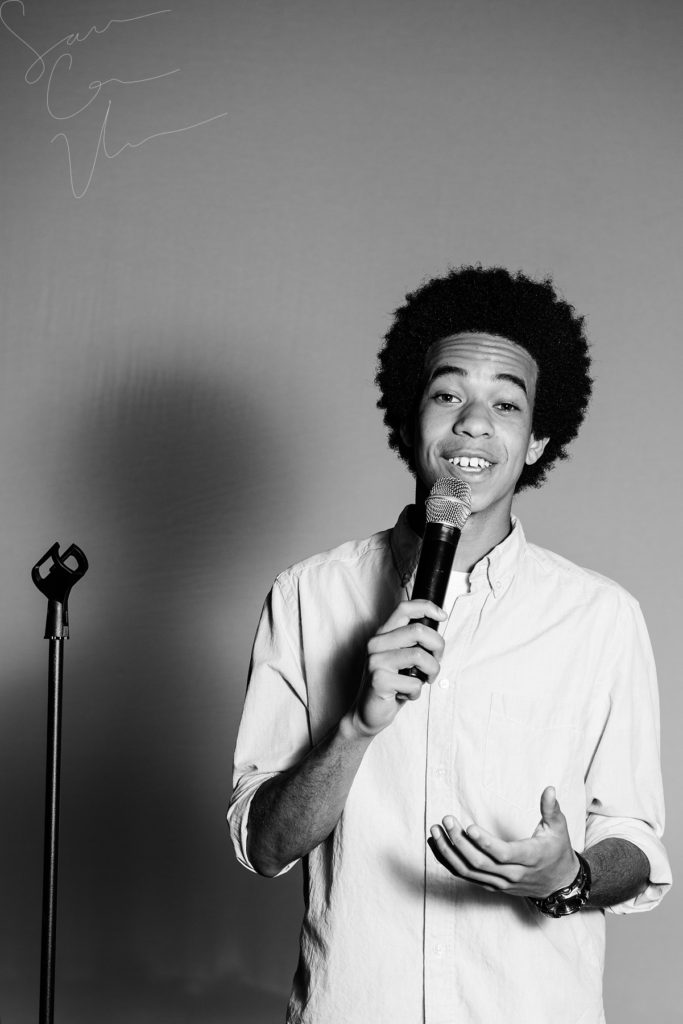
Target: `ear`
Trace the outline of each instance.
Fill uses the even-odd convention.
[[[527,465],[533,465],[538,461],[543,453],[548,442],[549,438],[536,439],[532,433],[529,443],[525,460]]]
[[[407,420],[402,423],[399,431],[401,439],[406,447],[411,448],[414,446],[414,424],[412,420]]]

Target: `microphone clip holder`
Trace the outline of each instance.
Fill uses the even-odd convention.
[[[31,572],[32,579],[37,588],[48,598],[48,605],[45,634],[46,639],[64,639],[69,637],[68,614],[68,598],[73,585],[84,576],[88,568],[88,561],[83,551],[73,542],[60,556],[59,543],[55,542],[42,558],[36,563]],[[51,559],[51,564],[46,574],[41,575],[41,567]],[[70,558],[75,566],[68,564]]]

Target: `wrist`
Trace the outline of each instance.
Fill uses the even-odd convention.
[[[571,853],[571,858],[562,876],[558,877],[558,884],[555,885],[552,891],[554,892],[572,885],[580,870],[581,866],[578,854],[572,848]]]
[[[579,867],[576,875],[570,883],[556,890],[543,898],[531,900],[541,912],[547,916],[556,918],[570,915],[581,909],[589,900],[591,885],[591,872],[587,861],[579,854],[575,852]]]
[[[338,733],[341,739],[350,744],[368,746],[378,732],[369,730],[363,723],[358,712],[357,707],[352,707],[340,720],[338,726]]]

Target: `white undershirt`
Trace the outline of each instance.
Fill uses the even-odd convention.
[[[458,597],[470,593],[470,574],[466,572],[452,570],[451,572],[443,605],[444,610],[450,615],[452,612],[454,603]]]

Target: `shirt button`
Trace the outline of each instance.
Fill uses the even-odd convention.
[[[446,767],[442,766],[440,766],[435,770],[435,774],[439,777],[443,777],[446,775],[447,771]]]
[[[444,690],[449,688],[450,684],[450,682],[448,678],[441,678],[439,681],[439,687]]]
[[[434,952],[437,957],[442,957],[443,955],[444,949],[442,944],[436,944],[434,947]]]

